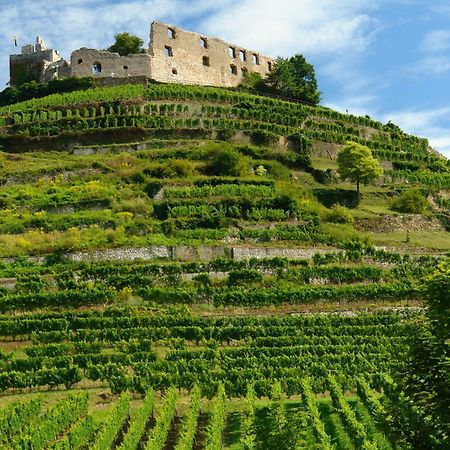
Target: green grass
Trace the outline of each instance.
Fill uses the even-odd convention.
[[[444,252],[450,252],[450,233],[445,231],[409,231],[409,243],[408,240],[408,235],[407,231],[394,231],[387,233],[382,233],[368,232],[366,234],[375,245],[381,246],[394,247],[405,251],[418,250],[422,250],[426,252],[431,252],[435,251]]]

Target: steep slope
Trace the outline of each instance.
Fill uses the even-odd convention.
[[[412,322],[422,323],[422,282],[450,252],[449,218],[450,163],[430,149],[427,140],[408,135],[393,125],[284,100],[228,90],[171,85],[129,85],[50,96],[0,109],[0,352],[0,393],[7,408],[0,410],[0,447],[13,448],[143,448],[267,448],[268,442],[280,448],[398,448],[414,434],[413,425],[430,419],[407,402],[389,376],[407,348]],[[372,185],[363,186],[360,204],[353,185],[338,179],[336,153],[348,140],[367,145],[384,166],[384,175]],[[412,190],[426,203],[422,214],[396,213],[393,202]],[[66,398],[54,387],[89,393]],[[400,405],[405,415],[392,418],[392,405]],[[39,390],[45,390],[41,401],[27,402]],[[146,398],[131,401],[124,390]],[[436,444],[430,436],[427,449]]]

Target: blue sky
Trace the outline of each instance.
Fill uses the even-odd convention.
[[[315,67],[324,105],[356,114],[367,114],[383,122],[392,121],[411,133],[429,138],[433,147],[450,157],[450,0],[172,0],[0,0],[0,89],[6,86],[8,78],[8,54],[14,51],[12,36],[18,35],[19,46],[34,42],[36,35],[42,36],[49,47],[57,49],[67,59],[71,51],[82,46],[104,48],[111,44],[115,33],[129,31],[140,36],[147,45],[150,22],[155,19],[168,22],[184,28],[222,38],[275,57],[302,53]]]

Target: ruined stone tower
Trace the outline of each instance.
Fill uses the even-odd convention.
[[[63,60],[57,51],[52,49],[47,49],[43,40],[38,35],[35,45],[26,45],[22,47],[21,54],[10,55],[10,86],[18,86],[26,82],[35,81],[39,82],[48,81],[53,77],[62,78],[69,76],[70,72],[67,62]]]

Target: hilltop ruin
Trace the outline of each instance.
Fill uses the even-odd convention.
[[[217,38],[211,38],[201,34],[183,30],[175,26],[154,21],[151,25],[149,46],[145,54],[131,54],[123,57],[116,53],[95,49],[81,48],[72,52],[70,62],[65,61],[56,50],[47,49],[42,39],[38,37],[36,44],[22,47],[22,54],[10,55],[10,86],[17,86],[27,81],[47,82],[53,78],[61,79],[69,77],[122,78],[143,77],[160,82],[227,87],[238,86],[247,72],[255,72],[264,76],[273,69],[274,60],[257,52],[229,43]]]

